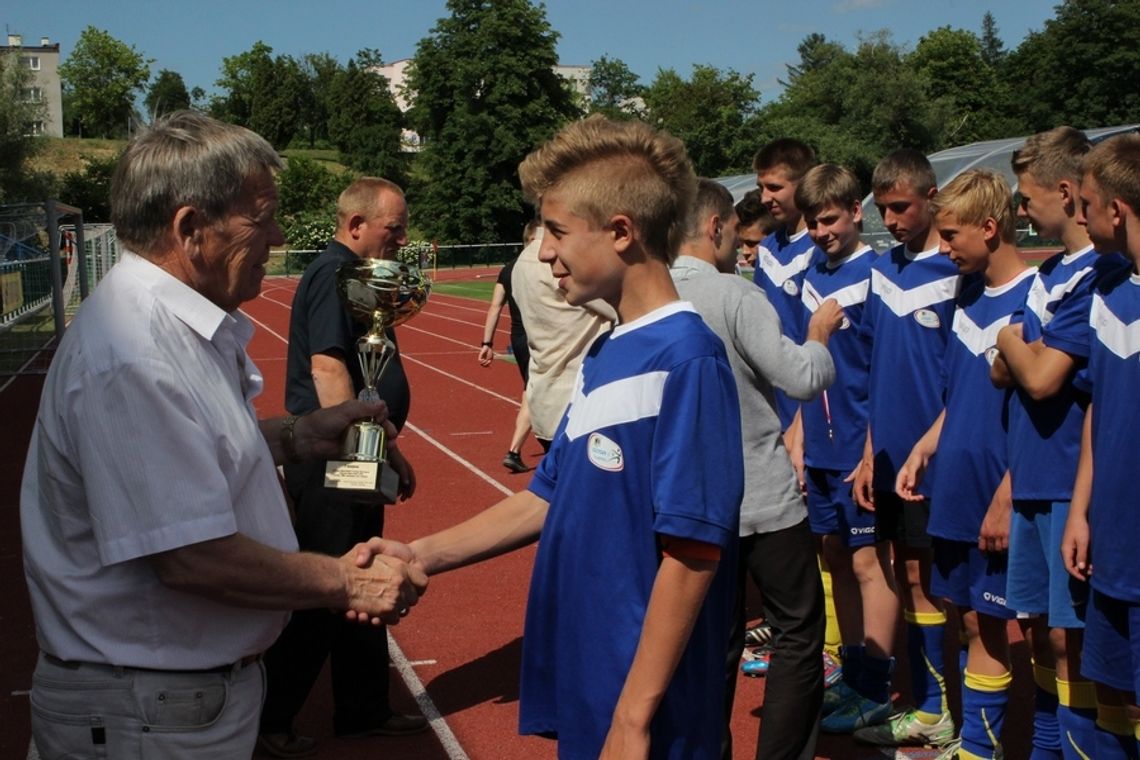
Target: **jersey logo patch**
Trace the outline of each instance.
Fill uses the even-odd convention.
[[[593,433],[588,437],[587,446],[588,460],[600,469],[612,472],[621,471],[624,467],[624,457],[620,446],[610,439],[599,433]]]
[[[1097,340],[1112,353],[1122,359],[1129,359],[1140,351],[1140,319],[1126,324],[1112,312],[1099,294],[1095,294],[1090,312],[1090,323],[1095,331]]]
[[[937,313],[928,309],[920,309],[915,311],[913,316],[917,323],[926,328],[936,329],[941,326],[941,321]]]
[[[795,281],[791,279],[783,281],[782,288],[786,294],[794,297],[799,293],[799,289]]]

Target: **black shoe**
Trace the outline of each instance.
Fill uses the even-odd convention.
[[[523,473],[531,470],[522,460],[519,452],[508,451],[502,461],[503,466],[514,473]]]
[[[340,732],[336,733],[339,738],[363,738],[371,736],[402,736],[415,734],[425,731],[428,727],[428,722],[426,718],[420,715],[405,715],[394,713],[381,724],[356,731]]]

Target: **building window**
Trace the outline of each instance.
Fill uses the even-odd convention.
[[[41,69],[40,58],[39,56],[21,56],[19,60],[20,65],[34,71],[37,71]]]
[[[30,123],[30,134],[33,136],[42,136],[45,132],[45,126],[43,120],[37,120]]]
[[[43,98],[43,91],[41,87],[32,87],[24,88],[23,95],[24,102],[40,102]]]

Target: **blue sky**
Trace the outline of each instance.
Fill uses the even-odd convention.
[[[926,31],[946,25],[980,31],[982,15],[990,9],[1007,48],[1015,48],[1030,30],[1042,30],[1045,20],[1053,16],[1056,0],[797,0],[787,3],[733,0],[550,0],[547,5],[548,20],[561,35],[558,46],[561,63],[586,65],[603,55],[620,58],[647,84],[659,68],[672,68],[687,77],[693,64],[706,64],[754,75],[754,84],[765,100],[777,96],[785,64],[797,61],[796,46],[808,33],[819,32],[852,48],[859,35],[889,28],[895,41],[912,47]],[[260,39],[280,54],[327,52],[343,62],[364,46],[379,49],[386,63],[414,55],[416,44],[446,12],[446,0],[197,0],[174,2],[170,0],[17,0],[0,11],[0,19],[10,32],[23,34],[25,43],[37,44],[43,35],[60,44],[65,59],[86,25],[100,27],[153,60],[152,74],[164,68],[181,73],[188,86],[213,91],[222,58],[247,50]]]

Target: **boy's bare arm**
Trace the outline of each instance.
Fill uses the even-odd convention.
[[[534,542],[542,531],[549,504],[527,489],[512,495],[466,520],[442,531],[413,541],[409,545],[417,563],[421,565],[429,576],[500,555]]]
[[[1051,397],[1060,391],[1075,367],[1074,359],[1067,353],[1047,346],[1039,340],[1027,345],[1022,337],[1022,329],[1020,324],[1005,326],[998,334],[997,346],[1013,381],[1027,392],[1031,398],[1038,401]]]
[[[921,483],[930,460],[937,451],[938,443],[945,418],[944,408],[929,429],[916,443],[906,461],[900,469],[896,478],[896,492],[904,501],[921,501],[923,497],[917,490]]]
[[[978,545],[979,550],[987,552],[1000,552],[1007,551],[1009,546],[1009,535],[1012,506],[1011,485],[1011,477],[1008,469],[995,492],[979,532]]]
[[[1092,447],[1092,424],[1093,406],[1090,404],[1086,411],[1082,434],[1081,445],[1070,508],[1061,543],[1062,560],[1068,573],[1079,580],[1087,580],[1093,569],[1089,561],[1089,529],[1088,520],[1094,465]]]
[[[666,556],[660,565],[650,597],[645,619],[635,655],[614,711],[612,722],[601,758],[648,757],[650,723],[659,706],[690,637],[694,625],[718,565],[718,561],[689,559]]]

